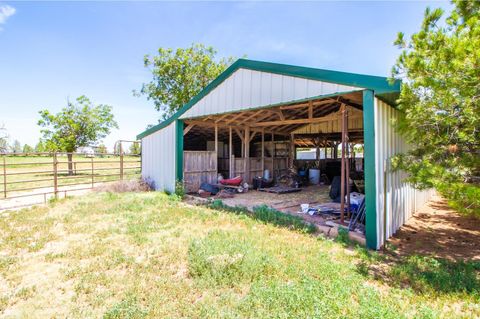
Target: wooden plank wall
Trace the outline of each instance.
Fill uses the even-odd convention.
[[[234,173],[234,177],[238,176],[242,176],[240,177],[244,178],[244,158],[235,158],[234,161],[234,165],[233,169]]]
[[[202,182],[210,183],[217,183],[217,160],[215,151],[184,151],[184,183],[187,192],[197,192]]]
[[[229,158],[218,158],[218,173],[223,174],[221,175],[225,178],[229,178]]]
[[[213,183],[217,183],[217,172],[222,174],[224,178],[228,178],[229,162],[229,158],[218,158],[218,171],[217,166],[216,152],[212,151],[184,151],[184,179],[185,187],[187,192],[197,192],[202,182]],[[288,172],[288,158],[273,158],[266,157],[264,160],[264,168],[270,170],[270,176],[279,176]],[[262,161],[261,157],[250,157],[250,179],[247,183],[252,183],[254,176],[263,176],[262,165]],[[234,176],[238,176],[245,177],[244,170],[244,158],[234,158]]]

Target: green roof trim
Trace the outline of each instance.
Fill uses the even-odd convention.
[[[201,99],[209,93],[233,73],[240,68],[302,78],[351,86],[355,86],[364,89],[368,89],[374,91],[376,95],[382,97],[391,104],[395,104],[394,102],[400,91],[400,81],[396,81],[392,84],[389,83],[388,78],[384,77],[375,76],[320,69],[283,64],[266,62],[243,59],[238,59],[185,105],[168,119],[149,129],[138,135],[136,139],[141,139],[167,126],[177,119],[194,105]]]

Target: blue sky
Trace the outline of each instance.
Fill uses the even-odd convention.
[[[84,93],[95,102],[112,105],[120,129],[113,132],[104,141],[109,149],[117,139],[134,139],[148,124],[155,123],[160,116],[154,109],[152,102],[133,96],[132,92],[150,79],[149,71],[143,67],[143,54],[154,54],[159,47],[185,47],[193,43],[203,43],[215,47],[221,56],[244,56],[254,59],[376,75],[387,75],[399,52],[392,44],[398,31],[414,33],[420,26],[426,6],[449,8],[446,2],[200,2],[161,2],[4,2],[0,1],[0,122],[5,124],[12,139],[34,145],[40,136],[39,128],[36,124],[39,110],[46,108],[56,112],[65,106],[67,98],[73,99]]]

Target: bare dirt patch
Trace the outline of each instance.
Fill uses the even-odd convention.
[[[480,219],[462,215],[449,208],[445,200],[441,197],[437,196],[421,208],[388,242],[396,247],[395,252],[400,256],[406,256],[415,254],[428,255],[433,257],[442,258],[450,260],[469,260],[480,261]]]

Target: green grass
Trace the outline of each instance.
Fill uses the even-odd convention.
[[[261,207],[249,214],[241,208],[227,209],[217,202],[211,208],[189,206],[181,202],[178,196],[152,192],[151,193],[95,194],[58,201],[49,206],[0,214],[0,311],[7,317],[132,318],[458,318],[480,317],[479,264],[472,262],[450,262],[423,256],[394,260],[378,253],[312,235],[308,225],[280,216],[278,212]]]

